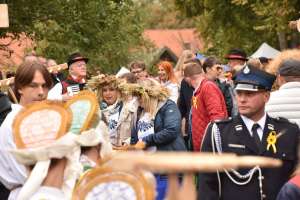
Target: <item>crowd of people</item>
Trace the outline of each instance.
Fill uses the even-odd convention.
[[[283,163],[281,167],[272,169],[256,167],[249,169],[243,169],[212,173],[199,173],[196,177],[195,186],[198,190],[198,196],[200,200],[231,199],[246,199],[293,200],[300,199],[300,175],[297,169],[300,116],[300,50],[288,50],[283,52],[273,60],[262,57],[258,59],[248,58],[244,50],[235,48],[223,57],[228,61],[225,65],[216,57],[212,56],[200,59],[191,50],[185,50],[177,63],[162,60],[156,64],[156,76],[148,74],[146,64],[142,61],[134,61],[128,65],[128,72],[116,75],[100,74],[88,77],[87,72],[89,59],[78,52],[70,55],[67,62],[66,78],[61,71],[54,70],[50,73],[47,68],[57,65],[54,60],[35,56],[26,56],[14,75],[13,93],[8,97],[2,91],[0,98],[1,125],[0,132],[0,165],[1,199],[22,199],[19,194],[28,177],[29,167],[18,163],[9,150],[16,148],[12,130],[14,119],[23,108],[33,103],[46,100],[69,101],[81,91],[86,90],[92,91],[97,95],[99,106],[99,121],[103,122],[108,129],[109,141],[114,151],[144,150],[149,152],[164,151],[174,152],[178,151],[207,152],[218,154],[230,152],[241,156],[248,155],[262,156],[280,159]],[[66,164],[66,159],[52,160],[48,173],[42,185],[46,187],[61,189],[63,180],[63,170]],[[156,181],[156,200],[165,199],[168,182],[166,174],[154,174]],[[18,102],[10,102],[12,95]],[[180,183],[182,175],[177,175]],[[97,163],[97,155],[93,160]],[[92,150],[99,151],[99,147]]]

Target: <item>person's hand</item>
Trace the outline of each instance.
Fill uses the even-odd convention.
[[[296,29],[297,27],[297,20],[293,21],[290,21],[289,23],[289,27],[292,29]]]
[[[95,163],[97,163],[100,158],[100,154],[99,154],[101,147],[101,145],[96,145],[98,146],[86,147],[82,148],[82,154],[83,154],[89,158],[89,159]]]
[[[140,140],[134,145],[134,149],[137,150],[142,150],[146,148],[146,143],[144,141]]]
[[[48,168],[48,173],[44,180],[42,184],[43,186],[54,187],[61,189],[64,182],[64,171],[67,163],[67,159],[65,158],[61,158],[63,159],[51,159],[51,163],[49,169]]]
[[[125,144],[122,145],[124,146],[113,146],[113,150],[122,151],[138,150],[142,150],[146,148],[146,143],[141,140],[140,140],[134,145],[129,145],[125,143]]]
[[[113,150],[121,151],[125,151],[130,150],[131,147],[132,149],[132,146],[127,144],[126,142],[125,144],[124,144],[121,146],[114,146],[113,147],[112,146]]]

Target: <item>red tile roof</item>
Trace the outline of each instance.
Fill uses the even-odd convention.
[[[189,44],[191,50],[193,51],[202,50],[204,46],[203,42],[196,31],[196,29],[149,29],[144,31],[143,36],[153,42],[156,47],[161,48],[167,47],[173,51],[178,58],[184,49],[186,44]],[[16,40],[12,41],[10,45],[7,48],[13,52],[10,57],[7,52],[0,49],[0,69],[4,66],[16,66],[20,65],[24,56],[26,48],[30,48],[33,46],[32,41],[28,38],[21,36],[20,40]],[[11,38],[0,38],[0,46],[9,42]]]
[[[148,39],[153,42],[154,45],[159,48],[167,47],[173,51],[178,57],[181,55],[182,51],[186,49],[184,44],[189,44],[192,51],[202,50],[204,46],[204,42],[200,39],[199,35],[196,31],[196,29],[149,29],[144,31],[144,38]]]
[[[31,48],[33,47],[32,40],[31,40],[23,35],[21,35],[19,40],[13,40],[9,37],[4,38],[0,38],[0,70],[3,67],[17,66],[21,64],[22,61],[25,54],[26,49]],[[10,44],[7,46],[5,46],[5,50],[1,48],[2,45],[7,45],[5,44]],[[11,52],[11,56],[10,54],[9,52]]]

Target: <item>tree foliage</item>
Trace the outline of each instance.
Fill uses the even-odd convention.
[[[0,36],[4,36],[7,32],[12,33],[17,36],[19,33],[24,32],[36,42],[36,49],[37,53],[48,58],[56,59],[60,63],[65,62],[69,54],[78,51],[90,58],[90,66],[95,70],[101,70],[107,72],[114,72],[121,66],[127,64],[130,57],[130,53],[134,50],[138,50],[138,48],[143,42],[142,36],[143,26],[141,14],[132,0],[53,0],[49,1],[31,0],[15,0],[8,2],[9,9],[10,25],[9,29],[4,30],[0,30]]]
[[[267,0],[263,1],[259,0],[226,0],[222,1],[216,0],[175,0],[178,9],[182,11],[187,17],[197,17],[197,25],[202,37],[205,39],[208,52],[222,57],[230,48],[237,47],[243,48],[249,53],[254,51],[261,43],[265,41],[274,46],[281,49],[286,48],[291,40],[296,38],[291,37],[292,33],[288,28],[288,21],[299,17],[300,4],[300,0]]]
[[[169,29],[188,28],[195,27],[195,24],[193,18],[188,18],[181,14],[179,10],[177,10],[174,0],[138,0],[139,9],[141,9],[144,15],[144,18],[145,28],[152,29]]]

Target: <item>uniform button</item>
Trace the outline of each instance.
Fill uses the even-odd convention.
[[[284,157],[286,157],[286,154],[284,153],[281,155]]]

